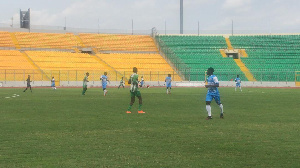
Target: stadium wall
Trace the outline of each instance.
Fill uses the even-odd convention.
[[[296,87],[295,82],[255,82],[245,81],[240,85],[243,87]],[[205,83],[204,81],[196,81],[198,82],[190,81],[173,81],[172,84],[173,87],[204,87]],[[1,81],[0,83],[0,87],[26,87],[26,82],[24,81]],[[57,87],[82,87],[82,81],[60,81],[60,85]],[[50,87],[51,83],[50,81],[34,81],[31,83],[32,87]],[[149,82],[145,81],[145,86],[149,85],[151,87],[164,87],[166,82],[162,81],[153,81]],[[220,86],[223,87],[235,87],[235,82],[231,81],[220,81]],[[88,87],[101,87],[102,85],[101,81],[91,81],[88,83]],[[120,83],[119,81],[111,81],[108,85],[108,87],[118,87]],[[128,86],[127,82],[124,86]]]

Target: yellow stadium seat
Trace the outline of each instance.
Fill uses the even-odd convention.
[[[0,47],[15,47],[15,46],[11,37],[10,33],[8,32],[1,32],[0,30]]]
[[[97,54],[97,56],[107,63],[122,74],[128,73],[132,72],[132,67],[137,67],[140,75],[145,75],[144,79],[147,80],[157,80],[164,81],[164,80],[168,73],[173,75],[173,80],[181,80],[180,78],[168,63],[158,54],[151,54],[123,53],[119,54],[119,53],[114,53],[109,54]],[[149,74],[153,73],[152,76]],[[161,75],[157,74],[161,73]]]
[[[25,81],[28,74],[32,75],[34,77],[33,80],[41,80],[42,76],[41,71],[40,71],[36,69],[32,65],[19,51],[13,50],[0,50],[0,70],[4,73],[0,75],[0,81]]]
[[[104,34],[91,34],[83,33],[78,35],[81,38],[84,45],[90,47],[95,48],[99,51],[134,51],[153,52],[157,52],[157,49],[153,40],[150,36],[144,35],[124,35]]]
[[[112,71],[112,68],[106,65],[107,64],[102,64],[89,54],[81,53],[58,52],[46,51],[26,51],[26,54],[33,60],[35,64],[41,68],[47,75],[48,76],[52,76],[55,71],[58,76],[59,73],[60,77],[63,77],[64,75],[64,79],[60,78],[60,80],[66,80],[66,77],[69,76],[68,80],[82,80],[82,78],[78,76],[79,71],[88,71],[92,72],[97,71],[97,72],[94,77],[91,72],[91,78],[96,79],[94,80],[99,80],[100,74],[104,71]],[[77,78],[76,76],[77,73]]]
[[[36,33],[20,32],[16,32],[15,35],[21,48],[45,48],[64,49],[73,49],[78,47],[78,43],[79,43],[74,35],[69,33],[65,34],[51,33]]]

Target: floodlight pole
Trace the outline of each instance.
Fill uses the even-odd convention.
[[[99,22],[99,17],[98,20],[98,35],[99,33],[99,25],[100,27]]]
[[[183,34],[183,0],[180,0],[180,34]]]
[[[65,19],[65,25],[64,29],[66,30],[67,29],[66,26],[66,16]]]
[[[165,22],[165,36],[166,34],[166,20]]]
[[[132,20],[132,36],[133,34],[133,18]]]
[[[199,20],[198,22],[198,37],[199,35]]]
[[[271,29],[271,22],[270,24],[271,20],[270,18],[269,21],[269,34],[271,35],[272,34]]]
[[[21,8],[20,11],[20,28],[23,28],[28,29],[29,33],[30,31],[31,24],[30,21],[30,11],[31,11],[29,7],[28,11],[21,11]],[[12,25],[13,23],[13,17],[12,19]]]
[[[13,17],[11,18],[12,22],[11,26],[13,29]]]
[[[232,37],[233,35],[233,19],[232,21]]]
[[[28,19],[29,24],[28,22],[29,28],[29,32],[31,32],[31,24],[30,20],[31,16],[31,9],[29,7],[28,11],[29,15],[29,21]]]

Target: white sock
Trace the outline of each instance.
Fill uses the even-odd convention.
[[[210,105],[206,105],[206,109],[208,113],[208,116],[211,116],[211,106]]]
[[[221,103],[219,106],[221,110],[221,113],[223,113],[223,105]]]
[[[240,91],[242,91],[242,88],[240,86]]]
[[[168,95],[168,89],[166,90],[167,92]]]

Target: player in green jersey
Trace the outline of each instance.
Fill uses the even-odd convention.
[[[132,85],[130,87],[131,101],[126,113],[131,113],[131,109],[133,104],[134,104],[135,100],[135,97],[138,97],[139,101],[138,113],[145,113],[145,112],[141,110],[142,104],[142,99],[141,94],[138,88],[138,75],[137,73],[138,71],[136,67],[134,67],[133,70],[133,74],[131,75],[129,80],[128,83],[128,84]]]
[[[87,71],[86,75],[83,80],[83,88],[82,95],[85,95],[85,93],[87,90],[87,82],[89,82],[88,78],[89,74]]]
[[[118,87],[118,89],[122,86],[124,90],[124,88],[125,84],[123,78],[123,76]]]

